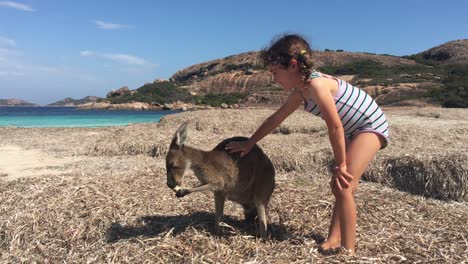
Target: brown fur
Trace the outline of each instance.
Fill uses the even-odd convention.
[[[241,158],[238,153],[229,153],[225,148],[230,141],[242,141],[248,139],[243,137],[237,137],[226,139],[220,143],[211,151],[205,151],[189,147],[184,144],[187,134],[187,123],[184,123],[176,132],[173,138],[166,158],[167,184],[171,189],[181,185],[183,176],[188,168],[192,169],[200,182],[199,186],[191,188],[182,188],[176,191],[176,196],[181,197],[193,192],[202,191],[214,191],[216,212],[215,219],[215,229],[218,234],[220,230],[219,224],[223,214],[224,203],[226,199],[239,203],[243,206],[246,220],[252,221],[258,216],[260,227],[260,234],[263,239],[267,237],[266,208],[274,188],[274,179],[275,173],[274,168],[270,160],[256,144],[248,154]]]

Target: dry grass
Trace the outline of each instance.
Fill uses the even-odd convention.
[[[370,167],[364,179],[378,182],[417,194],[445,200],[468,201],[468,120],[460,113],[466,110],[445,110],[429,108],[426,113],[419,109],[414,111],[392,111],[388,114],[391,125],[391,145],[383,150]],[[240,110],[218,111],[214,110],[186,113],[165,118],[157,125],[136,125],[131,127],[118,129],[103,137],[82,152],[87,155],[103,155],[112,156],[142,154],[160,157],[165,155],[172,133],[182,122],[190,121],[190,144],[208,150],[223,138],[239,135],[249,136],[272,111],[267,109],[261,110]],[[293,171],[304,172],[311,171],[325,173],[332,162],[332,156],[329,145],[327,131],[322,121],[304,112],[297,112],[266,138],[261,143],[279,171]]]
[[[0,263],[257,263],[341,263],[345,261],[363,263],[460,263],[468,261],[468,235],[466,224],[468,219],[467,186],[467,163],[468,129],[467,110],[440,110],[438,118],[411,110],[389,111],[388,115],[392,128],[392,141],[389,147],[381,151],[365,176],[368,181],[362,183],[357,194],[358,217],[358,257],[324,256],[317,252],[316,246],[326,237],[333,199],[328,187],[328,166],[332,161],[326,130],[321,121],[304,113],[296,113],[260,144],[273,161],[279,173],[269,212],[270,241],[262,242],[255,238],[256,230],[242,221],[242,208],[232,203],[227,203],[225,210],[226,235],[218,236],[213,235],[214,205],[212,194],[195,194],[177,200],[165,184],[164,155],[173,132],[185,120],[190,120],[188,144],[209,150],[223,138],[238,135],[248,136],[271,111],[267,109],[247,110],[201,111],[168,116],[159,124],[134,125],[120,128],[80,129],[36,129],[0,128],[0,144],[14,144],[27,148],[37,148],[59,157],[72,156],[81,158],[62,169],[73,172],[56,176],[45,176],[0,183]],[[192,174],[188,184],[195,184]],[[423,197],[441,198],[445,201]]]

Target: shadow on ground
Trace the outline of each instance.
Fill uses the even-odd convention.
[[[167,216],[143,216],[138,219],[139,224],[124,226],[117,222],[111,224],[107,231],[106,240],[110,244],[125,239],[129,239],[139,237],[154,237],[159,235],[171,233],[172,236],[177,236],[184,232],[189,227],[201,232],[208,232],[214,235],[214,214],[205,212],[196,212],[189,215]],[[227,226],[221,236],[230,236],[241,235],[258,236],[258,225],[244,220],[239,220],[228,216],[224,216],[223,221]],[[303,240],[299,237],[296,237],[290,233],[284,225],[274,223],[268,225],[269,239],[276,241],[295,240]],[[323,237],[318,234],[312,234],[310,237],[317,241],[322,241]]]

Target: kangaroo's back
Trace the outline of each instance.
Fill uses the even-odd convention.
[[[231,194],[233,198],[237,196],[242,199],[261,201],[268,201],[273,191],[275,182],[274,180],[275,172],[272,162],[259,146],[255,145],[245,156],[241,157],[239,153],[231,153],[226,149],[226,145],[230,142],[235,141],[246,141],[249,139],[245,137],[234,137],[223,140],[212,150],[218,152],[226,152],[230,158],[236,162],[239,172],[236,180],[238,184]]]

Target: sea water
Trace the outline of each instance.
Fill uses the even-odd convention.
[[[91,127],[114,126],[122,126],[135,123],[158,122],[163,116],[179,112],[181,110],[160,111],[162,110],[142,111],[120,110],[79,110],[74,107],[20,107],[0,106],[0,127],[5,126],[28,127]]]

